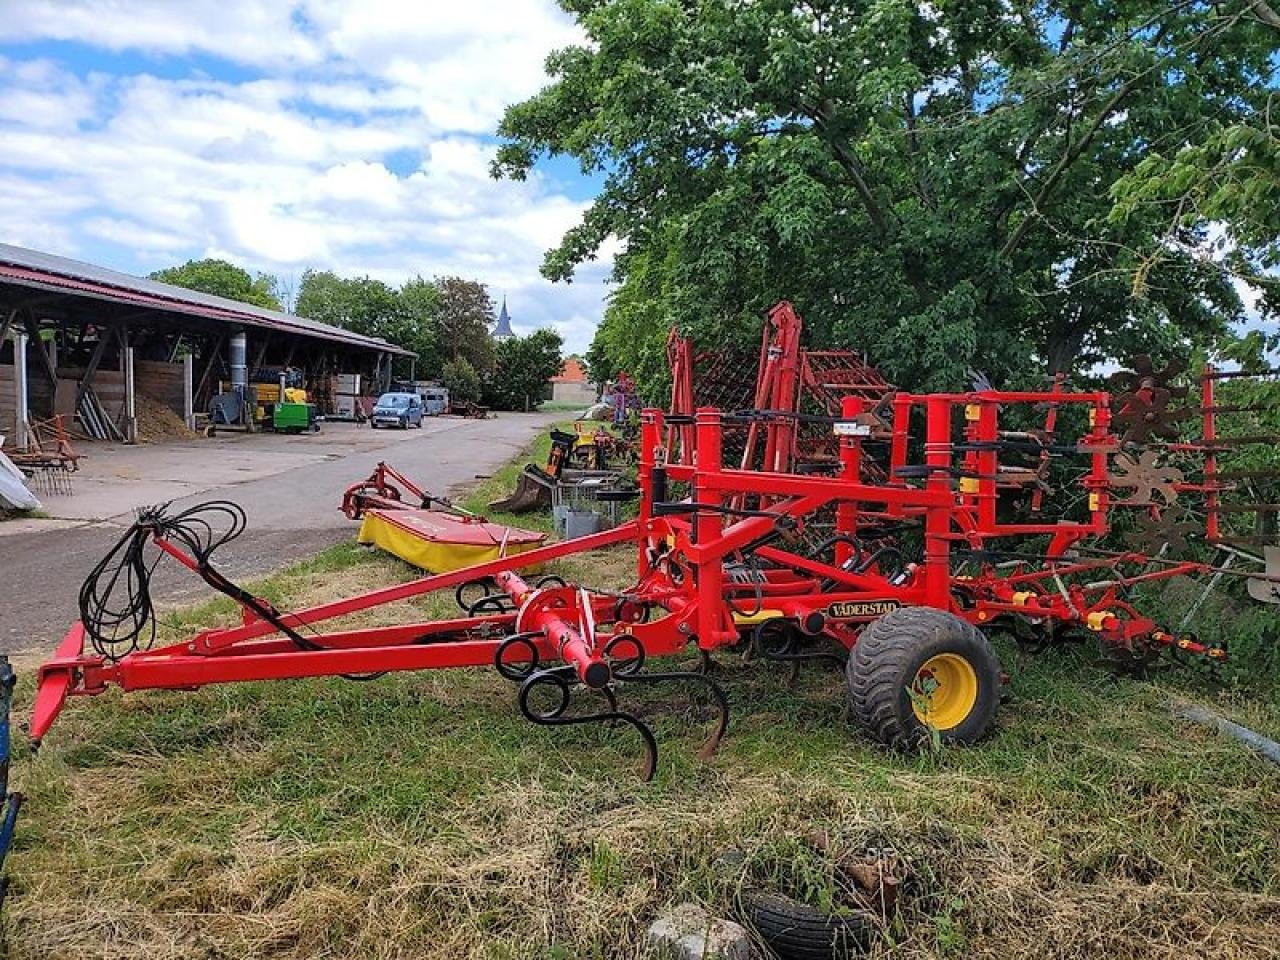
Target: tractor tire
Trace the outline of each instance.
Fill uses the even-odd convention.
[[[890,612],[863,629],[845,666],[849,700],[854,717],[884,744],[894,749],[913,749],[930,740],[935,731],[943,744],[970,744],[981,738],[990,727],[1000,696],[1000,664],[983,633],[952,613],[925,607],[910,607]]]
[[[842,960],[864,954],[877,929],[877,918],[868,911],[829,914],[783,895],[758,891],[744,891],[738,899],[742,918],[781,960]]]

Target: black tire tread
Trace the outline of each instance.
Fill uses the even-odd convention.
[[[998,677],[998,662],[984,635],[970,624],[953,614],[928,607],[909,607],[894,611],[873,622],[862,631],[847,662],[846,676],[852,713],[877,739],[894,750],[918,747],[923,728],[900,709],[903,690],[920,657],[920,650],[952,634],[963,639],[988,666],[989,677],[979,696],[986,694],[992,711],[999,694],[990,681]],[[944,734],[942,738],[948,742],[967,743],[976,738]]]
[[[860,955],[876,931],[877,919],[871,912],[862,910],[839,914],[829,914],[781,894],[759,891],[744,891],[739,898],[739,905],[744,919],[782,960],[832,960]]]

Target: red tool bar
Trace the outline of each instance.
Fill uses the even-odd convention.
[[[920,597],[924,591],[911,587],[896,586],[888,583],[883,576],[857,573],[771,547],[761,547],[755,552],[762,558],[781,565],[803,571],[810,574],[839,581],[851,588],[879,593],[887,597],[891,596],[904,599],[913,596]]]
[[[182,655],[161,657],[143,656],[126,657],[113,666],[116,679],[125,690],[195,687],[212,684],[274,679],[292,679],[321,676],[446,668],[492,666],[501,639],[334,650],[301,651],[294,647],[287,650],[264,648],[265,652],[213,658],[199,655]],[[553,645],[538,642],[539,657],[555,657]]]
[[[521,609],[517,617],[517,628],[521,633],[541,631],[563,661],[573,665],[580,680],[593,689],[605,688],[612,678],[612,672],[608,664],[592,650],[592,638],[585,638],[579,630],[568,623],[556,612],[556,608],[528,603],[538,592],[530,588],[515,572],[507,571],[496,575],[495,581]]]
[[[896,394],[895,401],[902,400],[911,404],[924,406],[931,400],[942,400],[952,404],[987,403],[1040,403],[1044,402],[1063,403],[1104,404],[1109,403],[1110,395],[1104,392],[1079,392],[1075,393],[1044,391],[982,391],[966,393],[945,393],[920,395],[912,394]]]
[[[709,474],[705,473],[699,467],[698,478],[703,488],[727,492],[736,491],[755,492],[759,491],[777,495],[811,498],[825,503],[845,499],[900,506],[952,508],[956,503],[956,497],[949,489],[925,490],[909,487],[871,486],[863,484],[833,484],[831,478],[811,478],[788,474],[776,474],[728,469]]]
[[[304,627],[336,617],[452,587],[471,581],[495,576],[500,573],[623,542],[637,539],[642,531],[634,520],[610,530],[553,544],[512,556],[501,558],[448,573],[427,577],[283,615],[281,620],[292,628]],[[194,642],[198,651],[212,653],[237,642],[269,635],[277,631],[266,621],[257,621],[236,627],[206,631],[198,636]]]

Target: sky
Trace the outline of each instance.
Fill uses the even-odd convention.
[[[505,295],[517,334],[552,325],[565,337],[567,351],[585,351],[602,313],[610,260],[607,255],[579,270],[573,284],[549,283],[537,273],[543,255],[579,217],[599,185],[566,159],[544,160],[526,182],[494,181],[487,172],[498,142],[493,134],[506,106],[534,94],[548,82],[542,66],[549,51],[581,40],[576,26],[548,0],[153,0],[0,0],[0,240],[140,275],[206,255],[277,276],[288,290],[308,267],[399,284],[409,277],[455,274],[485,282],[497,302]]]

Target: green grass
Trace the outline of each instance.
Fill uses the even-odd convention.
[[[695,758],[713,716],[688,686],[624,686],[621,701],[654,727],[663,756],[655,782],[639,783],[637,737],[626,728],[539,728],[519,718],[512,687],[490,671],[441,671],[353,684],[339,679],[229,686],[186,693],[112,693],[71,703],[36,760],[19,749],[12,774],[27,797],[9,867],[12,883],[4,921],[9,956],[21,958],[425,957],[580,958],[647,957],[642,932],[660,909],[689,898],[731,914],[737,891],[748,884],[791,889],[821,904],[832,898],[832,868],[803,839],[821,829],[844,854],[891,846],[908,869],[900,913],[872,950],[881,957],[1261,957],[1280,951],[1280,774],[1231,740],[1174,720],[1171,702],[1192,697],[1273,736],[1280,728],[1274,689],[1236,684],[1215,688],[1172,673],[1146,682],[1115,679],[1081,647],[1030,656],[998,641],[1011,684],[992,736],[975,748],[908,756],[889,754],[852,726],[845,713],[840,673],[813,667],[791,686],[782,671],[721,654],[717,674],[734,704],[730,734],[711,762]],[[254,586],[282,607],[306,604],[416,575],[398,560],[342,544]],[[634,559],[617,549],[562,564],[565,574],[602,586],[625,584]],[[166,638],[235,619],[230,604],[216,601],[164,614]],[[509,491],[525,457],[482,484],[465,501],[473,508]],[[384,612],[398,618],[445,615],[452,598],[423,598]],[[31,702],[30,670],[18,687],[22,710]],[[716,861],[729,848],[745,856],[728,870]],[[549,521],[527,515],[509,519],[533,527]],[[529,457],[545,458],[545,438]]]
[[[592,405],[579,402],[563,401],[546,401],[539,405],[539,410],[549,412],[571,412],[576,413],[584,410]]]

